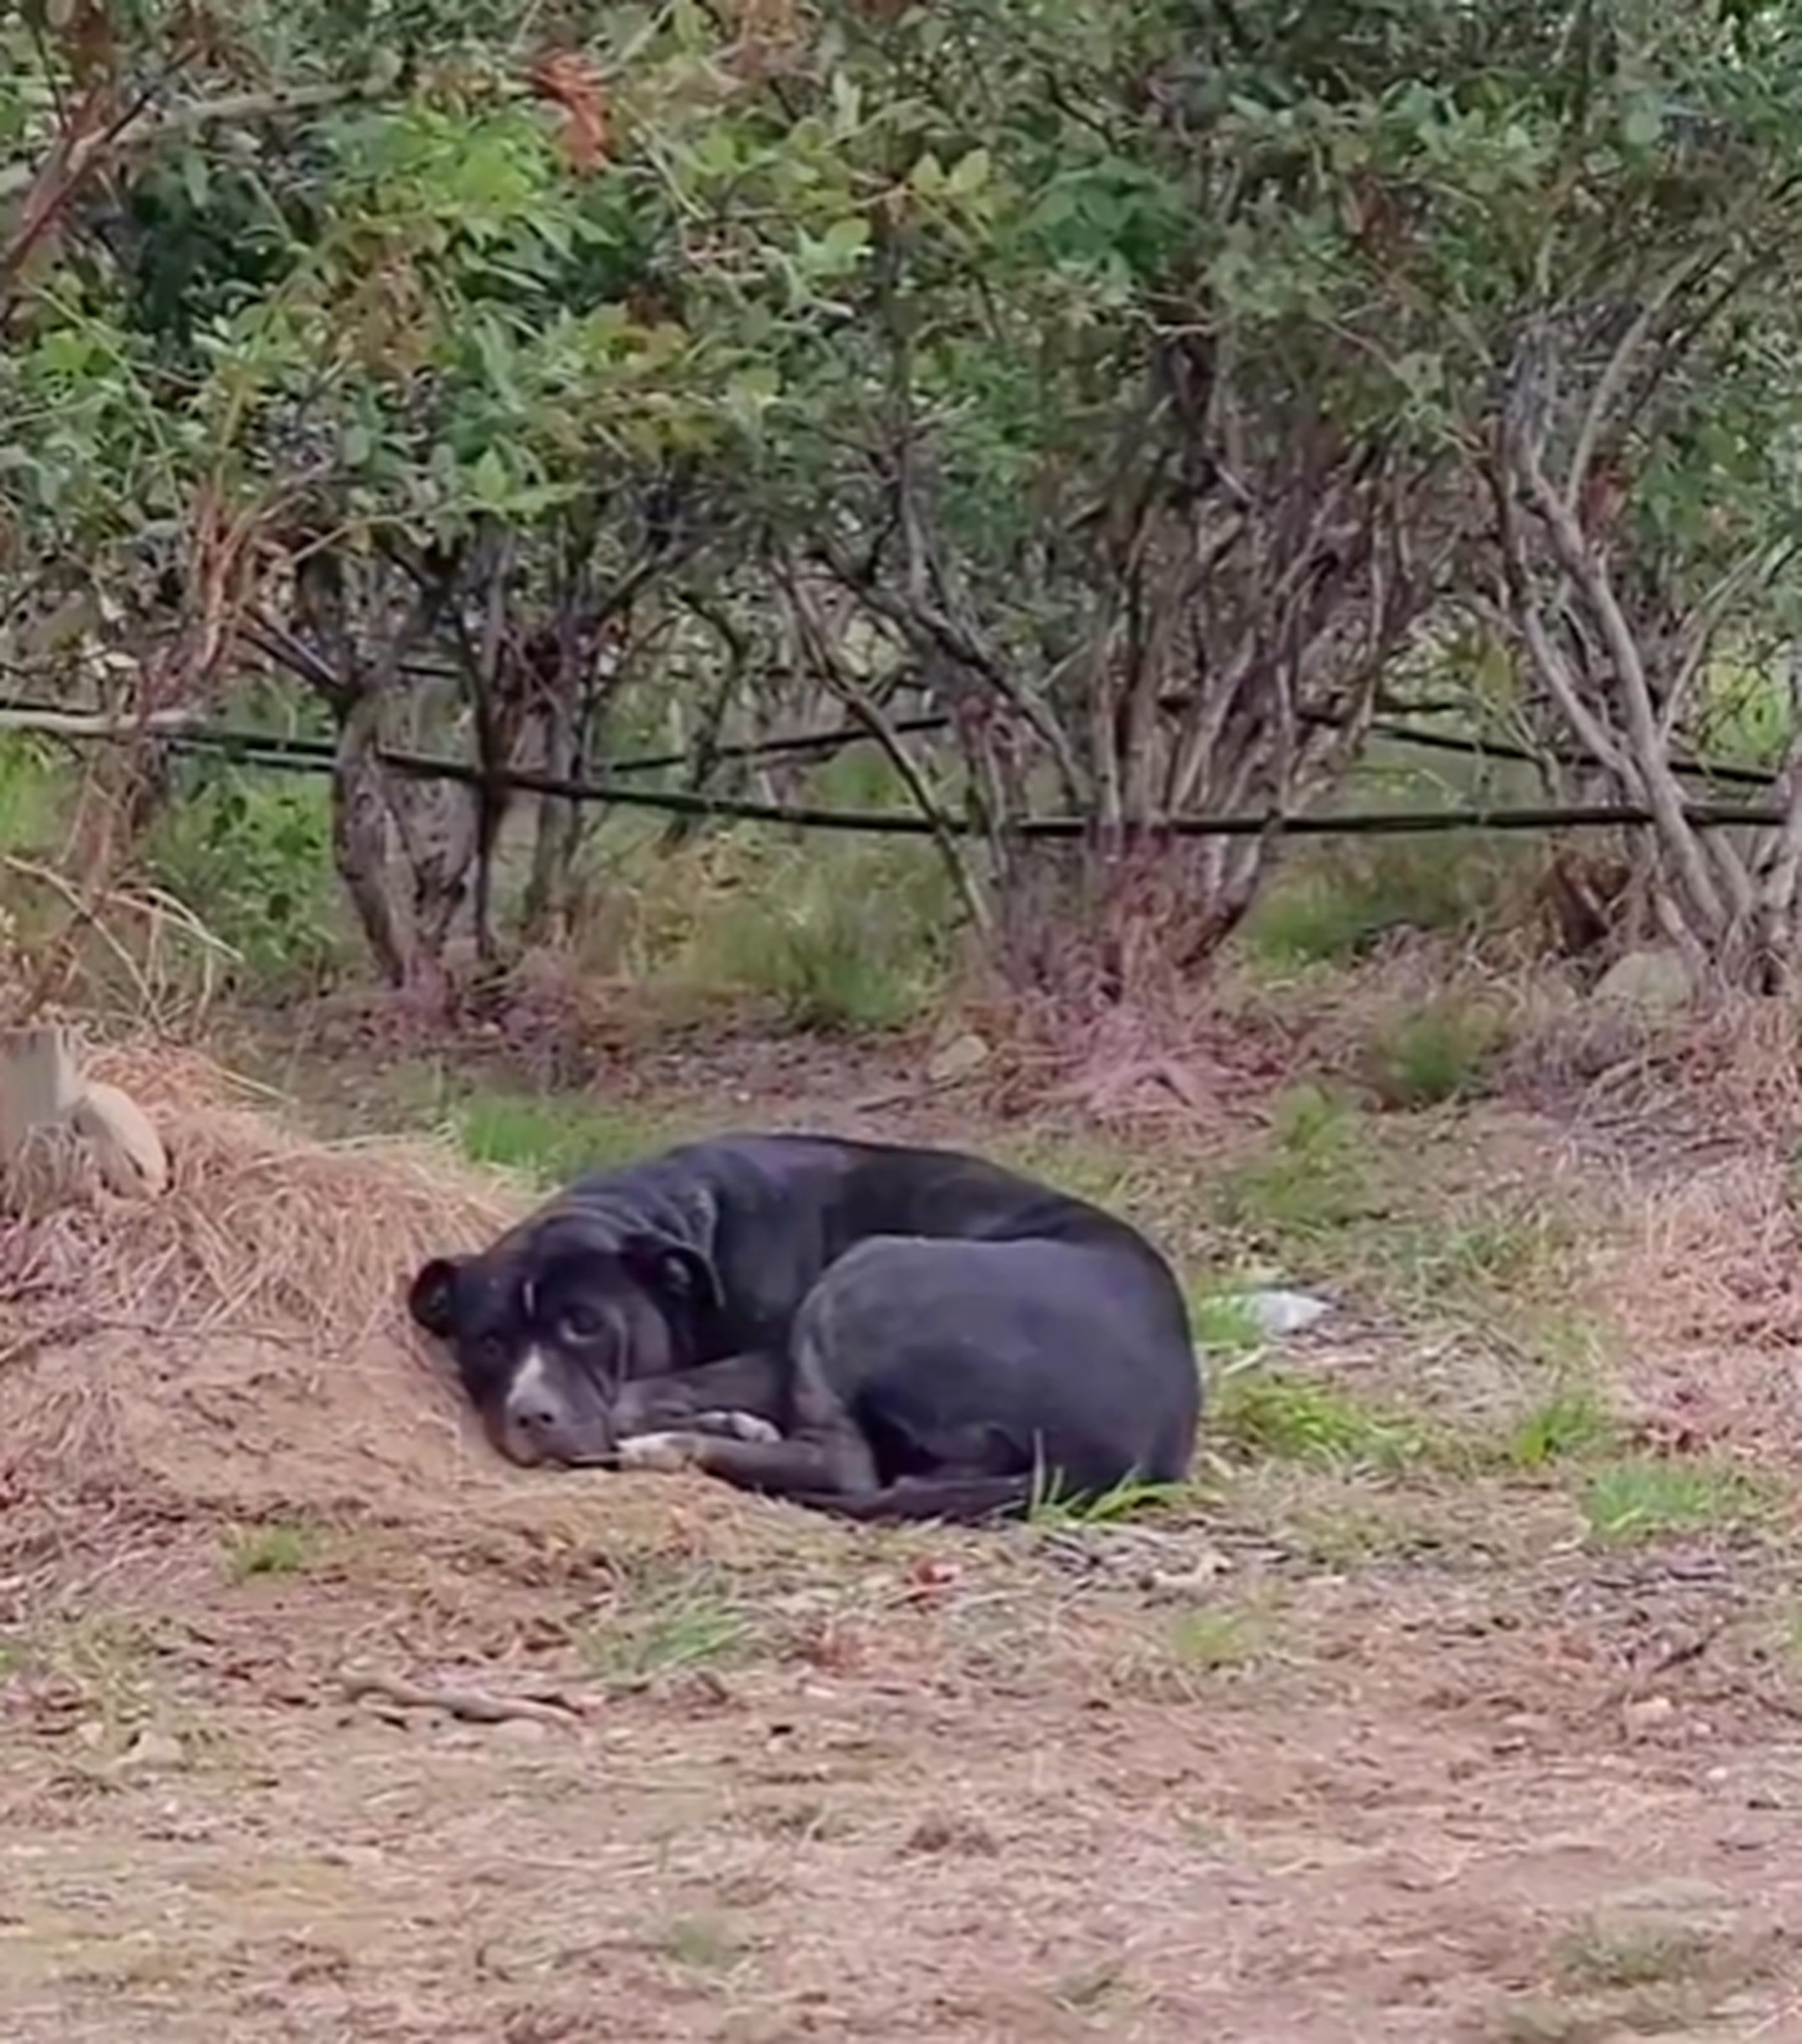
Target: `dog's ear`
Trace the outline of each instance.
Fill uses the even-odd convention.
[[[648,1234],[635,1236],[623,1243],[620,1253],[623,1262],[651,1290],[666,1296],[710,1309],[722,1304],[719,1279],[713,1264],[703,1253],[687,1245]]]
[[[429,1260],[418,1271],[411,1282],[407,1301],[409,1312],[415,1325],[439,1340],[448,1339],[455,1331],[457,1317],[457,1295],[463,1263],[461,1258],[440,1257]]]

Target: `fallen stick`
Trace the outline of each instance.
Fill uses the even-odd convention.
[[[355,1702],[374,1696],[405,1707],[433,1709],[471,1723],[495,1724],[512,1720],[527,1720],[572,1729],[580,1722],[580,1714],[574,1707],[530,1698],[502,1696],[480,1691],[446,1686],[428,1686],[377,1671],[340,1671],[339,1682],[348,1700]]]

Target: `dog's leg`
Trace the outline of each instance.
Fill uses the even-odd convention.
[[[703,1430],[696,1416],[678,1428],[625,1434],[617,1442],[614,1463],[620,1470],[698,1470],[743,1489],[779,1496],[798,1492],[865,1495],[878,1488],[879,1476],[869,1444],[830,1387],[805,1340],[792,1369],[785,1438],[748,1438],[741,1429]]]
[[[631,1380],[620,1388],[610,1414],[616,1439],[676,1431],[691,1431],[750,1440],[773,1441],[783,1434],[787,1402],[788,1362],[780,1355],[754,1352],[666,1375]]]
[[[780,1428],[757,1413],[734,1408],[717,1408],[697,1412],[685,1422],[683,1430],[716,1439],[726,1439],[757,1443],[774,1443],[782,1439]]]
[[[746,1490],[775,1495],[830,1493],[863,1494],[877,1488],[877,1473],[868,1447],[851,1426],[835,1434],[758,1439],[703,1429],[698,1421],[683,1429],[628,1436],[617,1442],[614,1464],[620,1471],[699,1471]],[[723,1414],[725,1420],[749,1419],[754,1427],[767,1424],[752,1415]]]

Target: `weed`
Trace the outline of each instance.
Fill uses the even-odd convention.
[[[1262,1630],[1247,1614],[1228,1610],[1207,1611],[1197,1610],[1182,1613],[1170,1627],[1169,1650],[1176,1661],[1188,1668],[1209,1671],[1244,1667],[1257,1658],[1262,1646]]]
[[[1756,1950],[1737,1948],[1704,1926],[1666,1919],[1626,1923],[1592,1920],[1573,1928],[1559,1939],[1551,1956],[1549,1991],[1510,2003],[1500,2011],[1495,2029],[1503,2044],[1594,2044],[1629,2036],[1699,2033],[1727,1997],[1767,1969],[1767,1958]]]
[[[1486,1089],[1489,1074],[1504,1035],[1500,1019],[1491,1010],[1447,996],[1388,1023],[1368,1043],[1362,1062],[1363,1075],[1383,1107],[1392,1110],[1417,1110],[1478,1097]]]
[[[1012,1168],[1042,1178],[1074,1196],[1120,1212],[1142,1207],[1168,1184],[1146,1159],[1101,1139],[1077,1140],[1036,1135],[1004,1137],[989,1146],[991,1154]]]
[[[675,1578],[625,1597],[619,1612],[592,1628],[584,1642],[584,1656],[595,1675],[610,1687],[624,1691],[643,1690],[662,1679],[729,1664],[741,1659],[755,1641],[755,1629],[748,1613],[702,1573]]]
[[[1266,1459],[1321,1465],[1395,1469],[1420,1461],[1432,1453],[1435,1444],[1430,1429],[1418,1418],[1378,1409],[1336,1387],[1292,1372],[1254,1368],[1236,1371],[1223,1379],[1213,1402],[1209,1429],[1212,1438],[1249,1459]]]
[[[1696,1926],[1664,1922],[1628,1927],[1590,1923],[1569,1933],[1560,1943],[1554,1961],[1557,1976],[1563,1985],[1578,1991],[1617,1990],[1657,1986],[1691,1979],[1709,1969],[1716,1952],[1716,1939]]]
[[[1081,1499],[1063,1497],[1055,1475],[1046,1477],[1042,1473],[1036,1478],[1027,1522],[1038,1527],[1076,1527],[1101,1525],[1140,1515],[1149,1506],[1181,1504],[1188,1496],[1188,1486],[1184,1483],[1152,1482],[1126,1477],[1096,1496]]]
[[[1501,1451],[1506,1465],[1521,1470],[1536,1470],[1557,1462],[1577,1460],[1613,1450],[1620,1439],[1619,1424],[1592,1387],[1574,1382],[1559,1386],[1521,1415],[1506,1429]]]
[[[226,1542],[225,1568],[233,1580],[241,1582],[261,1576],[292,1576],[304,1574],[317,1563],[320,1552],[319,1538],[316,1530],[297,1524],[272,1523],[235,1530]]]
[[[584,1171],[622,1166],[654,1148],[664,1131],[628,1113],[569,1100],[522,1094],[484,1092],[468,1094],[450,1110],[455,1142],[472,1161],[520,1171],[545,1182],[560,1182]]]
[[[1481,1212],[1465,1212],[1434,1223],[1407,1227],[1396,1233],[1382,1259],[1418,1298],[1444,1302],[1449,1299],[1506,1307],[1510,1313],[1518,1310],[1521,1295],[1557,1279],[1566,1268],[1572,1244],[1568,1228],[1563,1218],[1532,1203]]]
[[[49,741],[28,734],[8,733],[0,736],[0,849],[26,855],[46,850],[54,841],[57,822],[67,813],[70,794],[66,774],[61,773]]]
[[[1492,862],[1462,861],[1401,842],[1355,850],[1336,847],[1331,866],[1297,863],[1271,888],[1248,919],[1242,940],[1253,955],[1274,965],[1346,964],[1371,952],[1388,934],[1405,930],[1451,930],[1467,924],[1493,889]]]
[[[271,786],[234,768],[201,767],[199,784],[160,816],[149,844],[152,868],[160,881],[238,955],[237,980],[249,991],[267,993],[318,983],[343,954],[342,909],[331,853],[329,792],[313,785]]]
[[[662,1928],[653,1940],[656,1948],[669,1963],[693,1973],[719,1974],[732,1971],[749,1956],[749,1945],[735,1928],[724,1919],[708,1915],[677,1918]]]
[[[1279,1097],[1272,1109],[1272,1145],[1265,1153],[1228,1169],[1219,1182],[1216,1208],[1223,1223],[1277,1247],[1293,1243],[1309,1244],[1345,1230],[1367,1217],[1372,1203],[1361,1117],[1354,1105],[1313,1086],[1300,1086]]]
[[[920,1015],[941,987],[948,964],[947,934],[955,924],[941,867],[909,850],[877,847],[831,855],[786,851],[768,857],[751,884],[734,890],[698,916],[671,970],[682,981],[744,995],[767,1004],[777,1022],[791,1029],[842,1035],[878,1033],[904,1027]]]
[[[1591,1537],[1613,1545],[1686,1532],[1741,1529],[1758,1524],[1768,1516],[1774,1501],[1769,1484],[1745,1468],[1727,1463],[1635,1456],[1621,1458],[1595,1469],[1583,1490],[1580,1503]]]
[[[1329,1503],[1313,1501],[1283,1516],[1284,1537],[1321,1567],[1340,1570],[1380,1561],[1397,1561],[1441,1553],[1460,1545],[1460,1529],[1449,1514],[1434,1515],[1428,1501],[1399,1497],[1387,1491]]]

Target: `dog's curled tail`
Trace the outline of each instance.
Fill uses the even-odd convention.
[[[806,1492],[789,1494],[790,1501],[842,1518],[866,1523],[896,1523],[936,1521],[962,1524],[1026,1518],[1034,1502],[1035,1487],[1031,1475],[956,1477],[907,1477],[878,1491],[859,1493]]]

